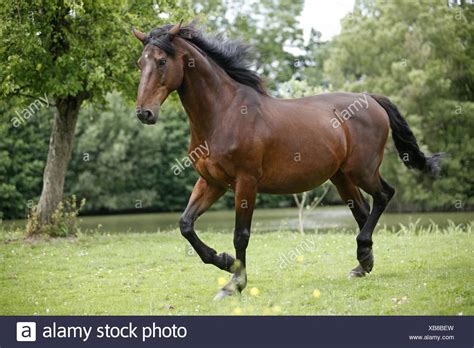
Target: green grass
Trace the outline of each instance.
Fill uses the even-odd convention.
[[[218,289],[218,278],[228,278],[228,274],[210,265],[204,265],[196,255],[187,256],[188,246],[177,230],[165,233],[83,234],[74,239],[63,239],[28,241],[20,235],[4,232],[0,233],[0,315],[164,315],[168,314],[195,315],[243,314],[286,315],[474,315],[473,289],[474,243],[471,226],[424,229],[415,225],[398,229],[397,234],[382,228],[377,230],[374,237],[375,267],[369,277],[347,280],[347,273],[355,264],[355,235],[333,233],[300,235],[296,233],[283,232],[252,235],[247,254],[249,279],[248,286],[242,295],[215,302],[211,300]],[[283,269],[279,265],[279,256],[290,252],[304,240],[315,242],[315,247]],[[201,237],[218,251],[232,251],[232,234],[200,233]],[[249,290],[255,287],[259,290],[258,296],[252,296]],[[320,298],[312,296],[315,289],[319,290]]]

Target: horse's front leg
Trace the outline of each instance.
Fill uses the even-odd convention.
[[[235,212],[236,210],[234,237],[233,241],[236,252],[236,259],[231,269],[232,275],[230,281],[219,291],[215,297],[216,301],[225,297],[236,293],[240,293],[246,286],[247,282],[246,263],[246,249],[248,245],[250,236],[251,222],[254,209],[257,191],[257,180],[249,176],[240,177],[236,180],[235,193]]]
[[[207,245],[199,238],[194,229],[194,224],[197,218],[203,213],[226,192],[226,189],[217,186],[211,185],[204,179],[200,176],[194,187],[186,209],[180,219],[180,227],[181,233],[189,242],[204,263],[208,264],[212,264],[221,269],[230,272],[235,260],[234,258],[226,253],[217,254],[217,251]]]

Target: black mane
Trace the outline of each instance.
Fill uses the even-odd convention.
[[[221,67],[231,78],[240,83],[250,87],[262,94],[267,94],[262,80],[257,73],[249,68],[248,57],[250,46],[237,41],[224,40],[221,36],[207,37],[192,24],[181,27],[178,36],[192,43],[203,51]],[[169,55],[174,56],[175,50],[167,33],[174,26],[170,25],[167,25],[154,29],[145,37],[144,44],[152,44],[162,49]]]

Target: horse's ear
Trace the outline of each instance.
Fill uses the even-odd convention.
[[[175,25],[168,31],[168,35],[171,40],[178,34],[181,28],[183,20],[181,19],[179,23]]]
[[[136,38],[142,42],[144,42],[146,34],[139,31],[134,28],[132,28],[132,31]]]

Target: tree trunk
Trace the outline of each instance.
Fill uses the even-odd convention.
[[[297,205],[298,210],[299,230],[301,234],[304,234],[304,210],[306,203],[307,196],[308,192],[303,192],[302,197],[300,202],[300,199],[299,201],[298,194],[293,194],[293,196]]]
[[[62,200],[66,173],[72,150],[75,130],[80,107],[84,98],[80,96],[60,98],[56,99],[56,106],[46,166],[44,171],[42,192],[40,198],[37,209],[39,223],[43,225],[51,222],[52,215]]]
[[[304,235],[305,234],[304,229],[304,215],[303,217],[304,211],[304,206],[301,206],[299,209],[298,217],[299,219],[299,230],[302,235]]]

